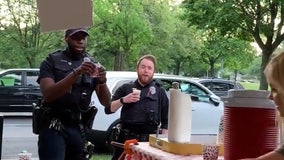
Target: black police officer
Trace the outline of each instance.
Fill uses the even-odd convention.
[[[38,152],[40,160],[79,160],[83,159],[84,137],[82,130],[81,117],[81,113],[87,110],[90,103],[92,92],[95,90],[101,103],[106,106],[110,105],[110,93],[106,84],[106,72],[104,66],[96,67],[94,59],[85,51],[88,33],[85,28],[77,28],[75,29],[68,29],[65,33],[65,40],[68,46],[65,50],[59,50],[53,53],[49,54],[40,66],[40,74],[38,79],[43,97],[43,107],[50,108],[50,113],[44,118],[49,120],[42,126],[39,132],[38,143]],[[84,57],[91,59],[91,62],[87,62],[83,61]],[[95,78],[91,76],[96,73],[99,74]]]
[[[119,130],[118,128],[118,133],[116,141],[123,144],[126,140],[134,138],[141,142],[149,140],[149,134],[153,134],[157,132],[158,125],[161,125],[162,133],[165,134],[167,133],[168,121],[168,113],[169,101],[167,96],[165,90],[153,81],[154,71],[155,73],[156,58],[152,55],[144,55],[138,60],[136,70],[138,75],[138,79],[136,81],[124,84],[116,90],[113,96],[110,108],[105,108],[105,112],[108,114],[114,113],[122,106],[120,120],[121,118],[121,125]],[[123,152],[123,148],[114,148],[112,160],[116,160],[119,159]],[[137,94],[135,90],[140,90],[141,92]]]

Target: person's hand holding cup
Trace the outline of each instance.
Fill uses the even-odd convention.
[[[103,67],[100,63],[93,63],[95,67],[95,69],[92,75],[92,77],[100,77],[100,68]]]
[[[102,84],[106,82],[106,71],[104,67],[105,66],[103,66],[98,62],[99,63],[95,63],[94,62],[95,70],[92,75],[93,76],[91,77],[98,78],[100,84]]]
[[[132,92],[129,93],[129,94],[124,97],[122,97],[123,99],[123,103],[134,103],[140,100],[140,96],[141,90],[135,89],[137,88],[132,88]]]

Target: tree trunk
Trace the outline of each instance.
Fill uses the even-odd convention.
[[[234,70],[234,81],[236,84],[237,78],[238,71],[236,70]]]
[[[114,69],[112,70],[117,71],[121,71],[122,69],[122,55],[120,51],[117,51],[115,54],[114,65]]]
[[[128,71],[129,69],[129,63],[125,63],[128,62],[129,62],[129,51],[127,50],[125,50],[122,55],[121,58],[122,56],[122,62],[123,60],[122,66],[122,70],[124,70]]]
[[[272,51],[267,50],[263,50],[262,55],[261,69],[260,72],[261,70],[260,77],[260,84],[259,89],[262,90],[267,90],[268,88],[268,86],[266,78],[263,72],[268,62],[271,55],[272,55]]]
[[[175,75],[179,75],[181,63],[180,62],[176,62],[175,69],[174,67],[173,74]]]
[[[214,63],[210,63],[210,76],[211,78],[215,78],[215,72]]]

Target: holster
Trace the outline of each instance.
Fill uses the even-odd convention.
[[[48,107],[45,107],[40,103],[37,104],[33,103],[32,120],[32,125],[33,133],[35,134],[39,134],[40,130],[44,125],[45,124],[49,123],[51,119],[50,115],[51,111],[52,110]]]
[[[85,129],[90,130],[92,128],[95,116],[96,116],[98,109],[94,106],[90,107],[86,112],[82,112],[81,115],[81,122]]]
[[[94,106],[91,106],[87,111],[83,112],[81,112],[81,123],[83,127],[83,132],[85,132],[88,134],[88,131],[91,130],[93,125],[94,119],[97,113],[98,109]],[[82,160],[87,160],[91,159],[92,155],[93,155],[94,145],[87,140],[85,141],[84,154],[84,159]],[[85,135],[83,133],[81,134]]]
[[[119,123],[115,125],[112,129],[111,135],[111,139],[114,141],[118,141],[119,139],[120,134],[121,136],[121,124]]]

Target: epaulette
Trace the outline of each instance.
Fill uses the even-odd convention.
[[[154,82],[156,86],[161,87],[162,85],[162,81],[158,79],[154,79]]]
[[[49,54],[54,54],[61,53],[64,51],[62,50],[59,50],[55,51]]]

